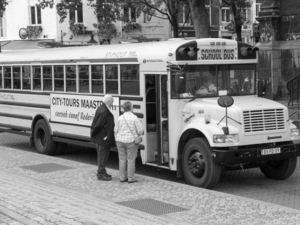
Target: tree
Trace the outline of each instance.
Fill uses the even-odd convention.
[[[8,4],[7,0],[0,0],[0,9],[1,13],[0,11],[1,15],[0,14],[1,17],[2,19],[3,14],[6,9],[6,7]]]
[[[237,35],[237,39],[238,41],[242,41],[242,27],[247,20],[245,11],[249,9],[250,8],[252,3],[251,0],[220,0],[220,4],[223,5],[229,6],[230,8],[230,10],[233,16],[233,20],[231,22],[229,26],[229,30],[230,30]]]
[[[128,15],[121,13],[123,7],[128,7],[134,9],[137,17],[144,13],[148,15],[169,21],[173,31],[173,37],[177,38],[190,17],[194,22],[194,26],[196,38],[210,37],[209,31],[210,27],[208,13],[205,6],[205,0],[108,0],[88,0],[88,5],[94,8],[94,12],[98,22],[98,27],[102,24],[106,23],[110,24],[118,20],[128,22]],[[76,5],[82,4],[82,0],[61,0],[56,6],[57,12],[60,17],[60,22],[63,22],[67,15],[70,9],[76,10]],[[178,20],[179,15],[184,6],[189,9],[186,13],[183,26],[179,27]],[[39,4],[42,8],[49,7],[53,8],[53,0],[39,0],[40,4]]]
[[[173,31],[173,37],[178,37],[184,25],[181,27],[178,26],[178,17],[180,12],[185,5],[189,10],[185,17],[185,24],[190,16],[190,12],[192,12],[192,16],[194,20],[194,25],[196,32],[196,36],[197,38],[209,36],[209,21],[206,10],[204,0],[198,1],[200,0],[109,0],[111,1],[103,0],[87,0],[89,6],[93,7],[98,23],[112,23],[118,20],[128,22],[128,15],[121,13],[123,7],[128,7],[134,9],[137,17],[143,13],[160,19],[169,20]],[[57,12],[60,17],[60,22],[63,22],[67,15],[69,9],[76,9],[76,5],[82,4],[82,0],[61,0],[56,6]],[[48,7],[52,8],[54,4],[53,0],[39,0],[39,5],[43,8]]]
[[[194,22],[194,26],[196,38],[201,38],[210,37],[210,22],[208,13],[205,6],[205,0],[188,0],[192,17]]]

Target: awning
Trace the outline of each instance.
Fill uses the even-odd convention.
[[[17,40],[1,42],[1,50],[13,50],[30,49],[34,49],[43,48],[37,43],[42,42],[51,42],[54,40],[52,39],[42,39],[40,40]]]

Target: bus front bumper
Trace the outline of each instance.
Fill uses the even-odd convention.
[[[287,144],[269,147],[256,147],[250,148],[225,150],[219,149],[213,149],[213,153],[212,156],[215,162],[219,164],[226,165],[231,165],[243,163],[257,163],[269,161],[274,160],[279,160],[296,157],[300,156],[300,143],[295,143],[291,144]],[[273,149],[277,149],[280,148],[280,152],[278,153],[263,154],[261,150],[270,149],[271,153]]]

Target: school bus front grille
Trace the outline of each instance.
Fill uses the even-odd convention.
[[[244,132],[246,133],[255,132],[268,131],[277,130],[281,130],[285,129],[284,110],[282,109],[272,109],[268,110],[263,110],[245,111],[243,112],[244,128]]]

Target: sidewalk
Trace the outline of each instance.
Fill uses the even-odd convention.
[[[97,181],[96,176],[96,166],[38,154],[0,146],[0,178],[1,182],[0,189],[0,225],[19,225],[24,224],[28,225],[45,224],[82,224],[86,225],[99,224],[123,224],[128,225],[135,224],[140,225],[189,224],[202,225],[219,224],[300,224],[300,211],[280,206],[214,191],[139,175],[135,176],[140,182],[131,184],[118,182],[118,170],[108,169],[108,171],[113,177],[113,181]]]

